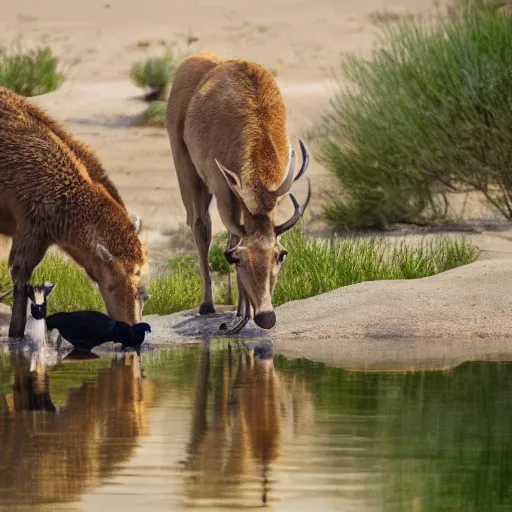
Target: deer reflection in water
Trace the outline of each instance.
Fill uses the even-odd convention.
[[[30,372],[30,361],[19,351],[11,351],[10,358],[15,377],[13,392],[0,397],[4,404],[0,409],[0,444],[2,451],[0,458],[0,501],[2,505],[13,506],[70,502],[79,499],[82,494],[93,489],[104,479],[113,475],[118,468],[132,456],[139,437],[147,432],[145,407],[154,403],[155,391],[152,382],[142,378],[139,355],[128,353],[113,359],[111,367],[99,370],[95,381],[85,382],[78,388],[69,390],[65,406],[59,409],[54,406],[49,392],[50,376],[47,368],[40,364],[35,371]]]
[[[313,420],[313,397],[306,384],[289,378],[275,369],[272,351],[267,348],[243,345],[236,355],[230,346],[216,357],[215,364],[212,368],[210,348],[204,347],[198,363],[195,404],[192,417],[191,436],[184,468],[186,472],[185,485],[185,495],[189,505],[205,501],[238,507],[249,505],[254,506],[256,501],[267,503],[272,484],[271,467],[283,451],[283,437],[296,435]],[[212,417],[209,422],[208,406],[210,386],[214,388]]]

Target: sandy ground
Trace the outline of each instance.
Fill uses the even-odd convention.
[[[421,279],[366,282],[346,287],[300,301],[289,302],[276,308],[277,324],[270,332],[259,329],[251,321],[238,337],[243,340],[272,340],[277,353],[292,357],[302,357],[357,371],[410,371],[422,369],[444,370],[470,360],[512,360],[512,316],[510,312],[512,304],[512,261],[508,259],[496,259],[477,262],[430,277]],[[201,340],[219,338],[218,325],[232,317],[227,313],[219,313],[208,318],[199,317],[195,310],[167,316],[149,316],[145,318],[152,326],[154,334],[153,344],[196,343]]]

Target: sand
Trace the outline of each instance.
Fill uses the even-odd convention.
[[[270,332],[260,329],[251,321],[237,339],[242,340],[271,340],[277,353],[292,357],[301,357],[356,371],[416,371],[421,369],[444,370],[470,360],[512,360],[512,294],[512,259],[495,259],[480,261],[423,279],[367,282],[349,286],[300,301],[293,301],[276,308],[277,324]],[[207,318],[198,316],[195,310],[164,316],[151,315],[144,318],[152,325],[154,337],[150,343],[161,345],[195,343],[210,339],[225,339],[217,330],[221,322],[232,317],[226,313],[218,313]]]

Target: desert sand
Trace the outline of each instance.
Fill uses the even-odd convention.
[[[511,313],[512,262],[509,258],[475,262],[434,276],[421,279],[365,282],[346,287],[303,300],[289,302],[276,308],[277,324],[270,332],[259,329],[251,321],[240,335],[242,339],[273,340],[276,353],[292,357],[301,357],[357,371],[407,371],[423,369],[440,370],[451,368],[465,361],[478,360],[510,360],[512,356],[512,317]],[[155,332],[152,342],[157,345],[197,343],[201,340],[223,339],[218,330],[220,323],[231,318],[231,313],[219,313],[207,319],[198,316],[195,310],[166,316],[145,316]]]

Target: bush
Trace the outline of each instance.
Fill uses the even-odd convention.
[[[141,124],[144,126],[161,127],[166,127],[166,104],[162,102],[152,102],[147,108],[144,112],[142,116],[142,120]]]
[[[374,52],[371,60],[350,57],[342,64],[345,74],[355,87],[341,88],[331,103],[331,109],[317,128],[320,138],[320,158],[340,182],[341,189],[330,194],[324,213],[329,222],[336,228],[385,227],[394,222],[433,223],[446,220],[448,211],[447,192],[469,187],[482,192],[490,203],[508,219],[512,219],[512,32],[512,19],[495,6],[478,2],[465,2],[452,16],[440,22],[409,20],[384,29],[384,47]]]
[[[44,94],[58,89],[64,81],[64,75],[59,70],[59,63],[58,58],[54,56],[50,48],[45,48],[24,52],[20,48],[10,53],[0,49],[0,86],[6,87],[23,96],[29,97]]]
[[[166,89],[173,81],[177,66],[177,62],[169,51],[165,56],[149,58],[145,61],[138,62],[133,65],[131,71],[131,77],[134,84],[141,88],[151,91],[147,96],[148,99],[155,100],[161,100],[165,99],[165,93]]]

